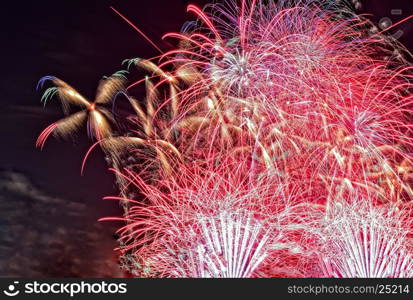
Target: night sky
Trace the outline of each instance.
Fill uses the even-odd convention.
[[[158,55],[157,51],[109,8],[113,6],[127,17],[142,30],[163,50],[171,49],[173,45],[161,40],[162,35],[167,32],[180,30],[184,22],[195,18],[185,12],[188,2],[203,5],[209,1],[157,0],[113,0],[45,1],[8,1],[3,3],[1,11],[2,51],[1,110],[0,133],[1,137],[0,178],[0,276],[83,277],[122,276],[112,250],[117,245],[113,235],[118,224],[98,223],[97,218],[110,215],[119,216],[122,212],[114,201],[103,201],[102,197],[116,194],[113,176],[107,169],[102,153],[96,151],[89,159],[84,177],[80,175],[81,160],[91,144],[83,130],[73,141],[48,140],[43,151],[35,149],[35,141],[38,135],[45,127],[63,116],[58,101],[50,101],[45,109],[40,103],[41,91],[36,91],[36,83],[42,76],[53,75],[66,81],[89,99],[93,99],[98,82],[104,75],[108,76],[122,68],[121,63],[123,59],[138,57],[148,58]],[[413,3],[409,0],[364,0],[361,12],[375,15],[373,19],[378,22],[386,17],[394,22],[413,14]],[[412,35],[413,21],[409,21],[392,31],[401,36],[400,41],[413,51]],[[394,13],[401,10],[401,16]]]

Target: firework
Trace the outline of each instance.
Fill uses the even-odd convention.
[[[70,103],[87,108],[48,127],[39,137],[38,145],[42,147],[49,134],[70,136],[87,117],[93,137],[112,160],[122,197],[108,197],[126,203],[124,216],[102,220],[117,220],[126,223],[119,231],[119,252],[129,272],[137,276],[162,277],[411,277],[412,261],[409,204],[411,200],[412,142],[410,121],[412,110],[412,68],[408,62],[410,55],[404,47],[383,32],[370,32],[374,25],[364,17],[356,15],[348,5],[325,0],[279,1],[243,0],[238,4],[232,1],[207,6],[204,10],[190,4],[187,10],[198,17],[199,21],[186,26],[181,33],[169,33],[164,37],[178,39],[179,47],[152,59],[133,59],[125,61],[130,72],[134,66],[147,72],[147,76],[124,89],[124,73],[114,74],[100,84],[95,102],[90,102],[65,83],[53,77],[46,77],[40,82],[51,79],[57,87],[47,89],[42,100],[58,95],[66,112]],[[128,119],[134,128],[133,132],[122,132],[114,123],[110,113],[102,106],[121,95],[129,102],[133,111]],[[134,88],[142,84],[147,89],[143,101],[133,96]],[[133,159],[125,163],[125,154]],[[114,11],[130,23],[121,13]],[[135,197],[127,196],[131,190]]]
[[[372,207],[365,203],[367,201],[360,201],[359,206],[336,203],[327,216],[322,219],[320,234],[322,251],[319,251],[321,264],[327,277],[368,278],[411,278],[413,274],[412,240],[410,235],[411,221],[401,212],[392,207]]]
[[[51,81],[56,87],[51,87],[46,90],[42,98],[44,105],[49,100],[56,95],[60,100],[65,114],[69,114],[70,109],[70,105],[76,105],[85,109],[56,122],[45,129],[40,135],[35,146],[43,147],[48,137],[52,134],[58,136],[67,137],[74,134],[87,119],[87,126],[89,135],[99,140],[112,136],[112,131],[108,120],[113,121],[111,113],[102,106],[112,101],[114,95],[118,92],[123,90],[125,82],[124,72],[118,72],[110,77],[102,79],[98,87],[94,103],[90,102],[71,86],[58,78],[51,76],[46,76],[41,79],[38,84],[38,88],[42,87],[46,81]]]
[[[140,276],[194,277],[249,277],[271,271],[261,269],[263,261],[269,261],[273,266],[280,265],[276,260],[276,253],[295,255],[300,252],[301,242],[299,236],[308,221],[304,216],[304,211],[314,209],[306,204],[300,203],[292,193],[287,193],[275,174],[262,174],[261,178],[252,182],[248,172],[248,163],[243,163],[231,158],[221,158],[221,164],[217,166],[213,160],[202,167],[195,163],[183,164],[179,166],[180,177],[172,177],[168,174],[160,174],[161,179],[157,184],[148,184],[137,174],[130,171],[125,175],[126,179],[144,194],[146,201],[142,202],[131,199],[107,198],[131,202],[130,210],[121,218],[105,218],[101,220],[120,220],[127,224],[119,230],[121,245],[118,250],[125,256],[131,254],[146,263],[140,267],[135,261],[132,272]],[[285,267],[279,267],[278,274],[285,272]]]

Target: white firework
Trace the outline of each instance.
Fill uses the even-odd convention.
[[[323,220],[322,239],[323,243],[320,260],[326,277],[361,278],[408,278],[413,277],[413,257],[411,252],[408,226],[404,225],[402,213],[395,208],[387,208],[367,207],[367,205],[351,205],[336,203],[329,212],[328,216]]]
[[[196,242],[192,242],[185,248],[175,249],[175,243],[168,243],[168,256],[173,262],[174,277],[217,278],[244,278],[251,277],[255,271],[267,256],[267,252],[271,240],[269,232],[265,225],[256,220],[252,216],[242,213],[229,213],[225,211],[216,216],[201,216],[197,228],[191,227],[190,236],[196,237]]]

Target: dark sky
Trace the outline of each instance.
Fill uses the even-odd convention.
[[[83,131],[73,142],[58,141],[50,138],[42,152],[34,148],[35,140],[43,128],[63,116],[57,101],[51,101],[45,110],[40,103],[41,92],[35,90],[36,83],[42,76],[53,75],[62,79],[78,89],[85,96],[93,99],[97,82],[105,75],[109,75],[121,69],[121,61],[127,58],[156,56],[157,51],[108,8],[112,5],[135,23],[164,50],[173,47],[160,39],[165,32],[179,31],[184,22],[194,18],[185,12],[188,1],[178,0],[111,0],[56,1],[44,0],[40,1],[8,1],[3,3],[0,16],[2,39],[1,53],[2,63],[0,126],[1,144],[0,173],[0,276],[119,276],[112,251],[116,244],[112,236],[116,224],[97,224],[96,220],[102,216],[117,215],[121,213],[116,202],[101,201],[101,197],[115,194],[112,176],[98,150],[90,159],[84,177],[79,176],[81,161],[90,144]],[[413,2],[409,0],[363,0],[363,12],[373,14],[376,21],[389,19],[395,22],[413,13]],[[413,45],[409,41],[412,35],[413,21],[409,21],[392,31],[401,35],[400,39],[412,51]],[[189,1],[202,5],[209,1]]]

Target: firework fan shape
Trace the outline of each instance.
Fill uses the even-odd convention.
[[[41,148],[51,134],[64,137],[71,136],[87,118],[90,136],[97,140],[85,157],[98,145],[102,148],[117,178],[120,196],[106,198],[120,201],[124,209],[124,216],[102,218],[106,221],[120,221],[125,224],[119,230],[119,255],[123,268],[136,277],[412,277],[413,261],[411,229],[412,165],[412,70],[409,52],[385,32],[378,32],[369,20],[356,14],[344,1],[311,0],[289,1],[240,0],[208,5],[203,10],[191,4],[187,10],[197,16],[198,21],[186,24],[181,33],[167,33],[164,38],[177,40],[178,48],[151,59],[136,58],[125,61],[130,73],[135,67],[147,72],[147,76],[125,88],[126,71],[119,72],[100,82],[95,102],[87,100],[66,83],[54,77],[45,77],[40,83],[50,80],[56,85],[46,90],[43,101],[58,95],[67,114],[72,104],[86,109],[46,127],[36,143]],[[106,105],[112,103],[113,109],[121,99],[130,104],[131,114],[120,125]],[[134,89],[141,84],[147,89],[143,100],[133,97]],[[117,14],[130,23],[124,16],[114,9]]]
[[[336,203],[321,223],[322,227],[319,233],[322,242],[321,247],[325,249],[319,252],[324,253],[321,257],[324,268],[325,275],[329,277],[388,278],[411,278],[413,274],[413,258],[411,254],[412,245],[409,239],[410,224],[411,220],[392,207],[372,207],[364,201],[360,201],[362,206],[356,207],[346,204]]]

